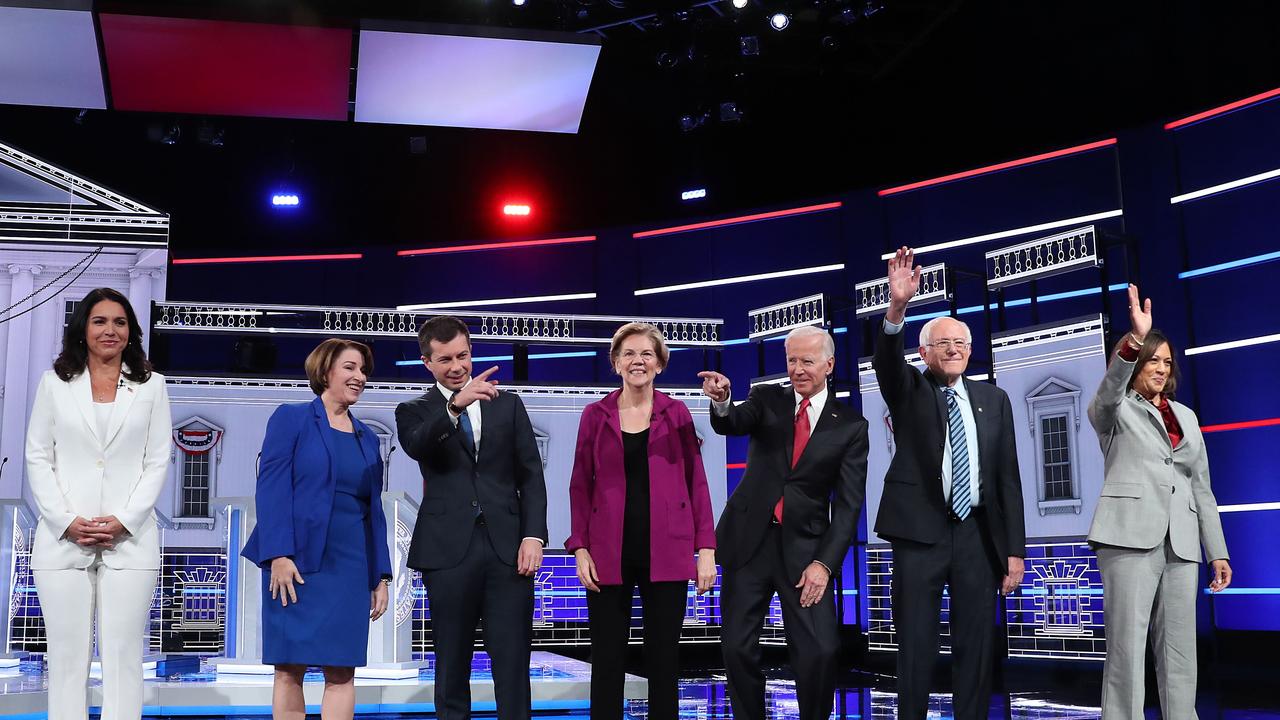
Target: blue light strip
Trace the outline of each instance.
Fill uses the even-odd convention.
[[[1044,295],[1037,298],[1040,303],[1099,294],[1099,288],[1095,287]],[[950,311],[940,311],[938,312],[909,316],[905,319],[909,322],[927,320],[939,317],[946,317],[950,315]],[[1004,302],[1006,307],[1026,306],[1031,304],[1031,298],[1022,298]],[[981,305],[963,307],[958,309],[958,314],[971,314],[983,311]],[[1109,285],[1109,290],[1113,292],[1127,290],[1127,283]],[[991,303],[989,307],[993,310],[998,309],[998,303]]]
[[[593,357],[597,355],[596,351],[581,351],[579,352],[537,353],[528,355],[530,360],[539,359],[551,359]],[[472,358],[472,362],[497,362],[510,361],[514,360],[514,355],[497,355],[493,356],[477,356]],[[396,362],[396,366],[422,366],[422,360],[401,360]]]
[[[238,598],[240,578],[239,579],[240,543],[240,518],[241,510],[233,507],[228,514],[228,555],[234,557],[228,557],[227,568],[226,603],[227,607],[224,645],[226,657],[238,657],[238,625],[239,617]]]
[[[201,706],[149,705],[143,707],[143,716],[213,716],[217,717],[238,716],[271,715],[271,705],[223,705]],[[384,714],[433,714],[436,710],[434,703],[415,702],[411,703],[357,703],[354,708],[355,715]],[[536,711],[589,709],[589,700],[564,700],[532,700],[532,709]],[[496,712],[496,704],[491,701],[472,701],[472,712]],[[47,713],[33,713],[11,717],[45,720]],[[308,704],[305,711],[309,715],[319,715],[320,705]],[[100,713],[100,707],[89,708],[95,714]]]
[[[1201,268],[1178,273],[1178,279],[1186,279],[1244,267],[1276,260],[1280,260],[1280,251],[1276,251],[1213,265]]]
[[[1210,589],[1206,588],[1202,591],[1206,594],[1229,595],[1280,595],[1280,587],[1269,588],[1265,587],[1259,587],[1257,588],[1228,588],[1217,593],[1213,593]]]

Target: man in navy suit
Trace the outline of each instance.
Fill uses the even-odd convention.
[[[874,531],[893,545],[892,603],[898,650],[898,717],[904,720],[924,720],[927,714],[930,686],[939,648],[938,626],[944,584],[949,591],[955,719],[986,720],[990,698],[996,590],[1006,595],[1017,588],[1024,574],[1025,540],[1023,502],[1010,401],[1003,389],[963,377],[973,348],[967,325],[951,317],[936,318],[922,327],[918,350],[928,369],[923,374],[905,361],[903,333],[906,307],[919,288],[921,268],[913,265],[913,253],[904,246],[889,263],[890,305],[876,343],[873,365],[882,394],[892,416],[896,450],[886,477]]]
[[[408,455],[418,461],[424,482],[424,493],[411,544],[407,565],[422,572],[430,606],[436,661],[435,706],[441,720],[465,720],[471,716],[470,671],[475,631],[483,619],[485,648],[491,659],[498,719],[525,720],[531,715],[529,668],[532,634],[533,576],[540,566],[547,537],[547,503],[542,464],[528,414],[517,394],[498,392],[497,381],[490,379],[497,366],[473,378],[468,326],[456,317],[444,316],[429,319],[418,332],[423,361],[437,383],[422,396],[397,406],[396,417],[399,440]]]

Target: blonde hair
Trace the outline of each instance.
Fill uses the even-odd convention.
[[[362,360],[361,370],[367,376],[373,372],[373,357],[371,349],[363,343],[355,341],[336,338],[323,340],[307,357],[304,366],[310,387],[317,396],[322,394],[327,387],[327,377],[338,357],[347,349],[353,349],[360,353]]]
[[[653,324],[644,322],[630,322],[620,327],[615,333],[611,341],[610,350],[610,364],[616,368],[617,360],[620,354],[622,343],[630,337],[638,335],[645,335],[651,340],[656,354],[660,369],[665,369],[669,360],[669,351],[665,343],[665,338],[662,332]]]

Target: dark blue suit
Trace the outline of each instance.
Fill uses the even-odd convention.
[[[241,552],[242,556],[264,568],[276,557],[289,556],[303,575],[318,571],[325,546],[336,486],[334,455],[326,412],[320,397],[310,402],[281,405],[272,415],[268,423],[261,454],[255,499],[258,523]],[[373,590],[382,577],[392,575],[386,535],[386,520],[381,508],[382,466],[377,435],[353,415],[351,419],[363,455],[370,464],[365,479],[372,499],[365,545],[369,550],[369,589]]]

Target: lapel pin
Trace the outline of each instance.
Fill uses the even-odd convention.
[[[979,413],[983,412],[983,408],[979,407],[978,410]]]

